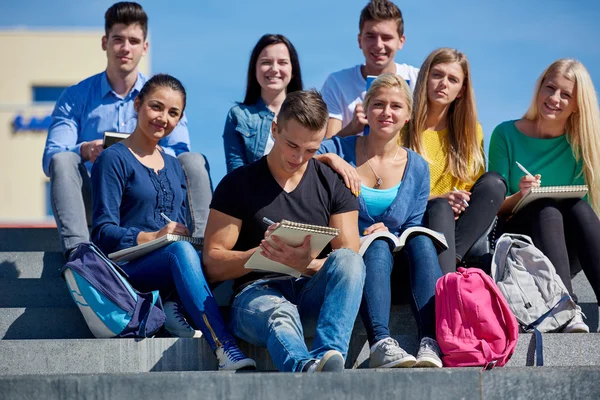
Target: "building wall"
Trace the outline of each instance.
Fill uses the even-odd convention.
[[[0,30],[0,54],[3,54],[3,61],[0,65],[0,222],[42,221],[48,218],[47,186],[48,180],[42,171],[41,160],[47,134],[47,130],[13,130],[13,122],[19,114],[27,122],[33,117],[41,120],[51,114],[54,103],[34,103],[32,88],[36,86],[58,86],[67,87],[101,71],[106,67],[106,56],[101,47],[102,30],[35,31],[23,30]],[[149,74],[149,54],[140,61],[140,71]]]

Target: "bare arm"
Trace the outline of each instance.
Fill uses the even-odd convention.
[[[336,214],[331,216],[329,225],[340,229],[340,234],[335,238],[331,242],[332,249],[347,248],[356,252],[358,252],[360,245],[360,239],[358,229],[358,211],[351,211],[346,213]]]
[[[237,251],[231,250],[234,246],[238,239],[242,224],[242,221],[221,212],[211,209],[209,215],[205,232],[205,239],[203,247],[203,263],[205,274],[210,282],[221,281],[238,278],[250,272],[250,270],[244,268],[244,265],[257,248],[255,248],[245,251]]]

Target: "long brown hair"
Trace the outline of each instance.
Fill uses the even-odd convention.
[[[582,160],[583,168],[582,172],[586,183],[589,187],[588,197],[591,205],[596,213],[600,216],[600,114],[596,92],[591,78],[583,63],[573,59],[559,59],[551,64],[540,76],[535,87],[532,103],[523,118],[535,122],[539,117],[539,112],[536,99],[547,76],[558,73],[575,84],[576,111],[569,116],[565,129],[574,156],[577,161]]]
[[[485,159],[482,146],[479,142],[477,133],[478,121],[469,63],[465,54],[455,49],[447,48],[439,48],[429,55],[421,67],[414,92],[414,104],[412,116],[407,132],[403,139],[403,144],[428,159],[423,145],[422,134],[426,129],[428,109],[427,84],[431,68],[436,65],[446,63],[458,63],[461,67],[464,75],[463,90],[462,96],[455,99],[449,108],[447,118],[447,127],[448,131],[446,147],[447,151],[447,161],[446,172],[463,182],[472,183],[476,180],[478,171],[485,168]]]

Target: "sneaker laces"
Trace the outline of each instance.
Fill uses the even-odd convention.
[[[403,351],[398,342],[394,339],[390,337],[388,337],[381,342],[381,346],[383,350],[387,353],[395,354],[396,353],[402,353]]]
[[[425,350],[434,351],[432,352],[438,353],[439,351],[439,346],[436,341],[432,338],[428,337],[422,337],[420,345],[420,349]]]
[[[223,350],[228,359],[234,362],[237,362],[243,360],[247,358],[241,351],[238,347],[236,343],[232,341],[223,344]]]
[[[189,325],[186,320],[181,310],[183,308],[182,307],[178,302],[174,302],[174,316],[178,322],[179,322],[183,325]]]

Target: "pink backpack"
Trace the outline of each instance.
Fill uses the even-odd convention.
[[[480,366],[487,368],[505,365],[513,354],[518,340],[518,324],[505,299],[492,279],[478,268],[467,269],[459,267],[457,273],[447,273],[436,282],[436,298],[435,296],[437,339],[443,355],[442,359],[445,367],[457,367]]]

